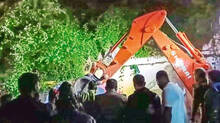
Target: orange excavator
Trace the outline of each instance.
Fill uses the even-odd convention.
[[[129,33],[124,34],[124,35],[108,52],[103,59],[94,63],[89,74],[79,80],[75,82],[74,88],[76,94],[87,91],[89,81],[94,80],[100,80],[104,86],[105,81],[109,78],[113,76],[125,63],[128,59],[134,55],[140,49],[152,38],[153,38],[159,48],[167,58],[179,77],[182,81],[182,83],[188,91],[186,91],[186,104],[189,115],[191,112],[192,101],[193,85],[195,83],[193,74],[196,69],[201,68],[207,70],[212,69],[210,65],[205,59],[199,50],[194,47],[187,37],[185,33],[178,31],[166,16],[167,16],[167,12],[164,10],[158,10],[160,11],[155,11],[136,18],[132,23]],[[160,30],[165,21],[166,21],[171,28],[175,32],[176,36],[182,44],[177,43],[168,37],[165,33]],[[102,75],[97,79],[97,72],[100,76],[100,70]],[[117,51],[117,47],[120,46],[120,50]]]
[[[185,33],[178,31],[166,16],[167,16],[167,12],[164,10],[158,10],[160,11],[155,11],[136,18],[132,23],[129,33],[126,33],[109,51],[103,59],[93,64],[90,74],[91,73],[95,75],[97,71],[102,71],[102,78],[104,78],[103,82],[114,75],[130,57],[131,57],[148,42],[150,38],[153,38],[159,48],[167,58],[190,94],[192,94],[193,88],[193,84],[195,83],[193,74],[196,69],[201,68],[207,70],[211,68],[209,64],[204,58],[200,51],[194,47],[187,37]],[[160,30],[161,26],[165,23],[165,20],[173,30],[175,32],[176,36],[182,44],[177,43],[168,37],[165,33]],[[120,51],[116,52],[116,48],[121,45]],[[113,58],[112,55],[113,52],[117,54]]]
[[[89,74],[80,79],[75,82],[74,89],[76,94],[79,93],[84,92],[88,90],[88,83],[91,81],[97,82],[97,80],[102,80],[103,85],[107,79],[111,77],[124,65],[126,61],[136,53],[140,49],[152,38],[153,38],[159,48],[167,58],[176,72],[179,77],[182,81],[183,84],[188,91],[186,91],[186,104],[189,115],[191,112],[192,101],[193,85],[195,83],[193,74],[196,69],[201,68],[207,70],[212,69],[210,65],[205,59],[199,50],[194,47],[187,37],[185,33],[178,31],[166,16],[167,16],[167,12],[164,10],[158,10],[160,11],[155,11],[136,18],[132,23],[131,27],[129,32],[124,35],[108,52],[103,59],[94,63]],[[160,30],[165,21],[166,21],[171,28],[175,32],[176,36],[182,44],[177,43],[168,37],[165,33]],[[101,76],[97,78],[97,72],[99,76],[101,70]],[[120,50],[117,51],[117,47],[120,46]]]

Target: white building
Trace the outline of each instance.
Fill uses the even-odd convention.
[[[207,60],[211,65],[213,69],[215,69],[220,70],[220,32],[218,33],[217,33],[213,36],[213,40],[212,38],[209,43],[204,45],[202,51],[202,52]]]

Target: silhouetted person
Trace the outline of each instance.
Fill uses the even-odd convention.
[[[207,77],[206,73],[204,69],[196,69],[194,74],[195,78],[196,84],[194,84],[194,95],[192,115],[192,121],[193,123],[196,119],[196,115],[199,109],[201,108],[202,112],[201,111],[202,116],[201,123],[205,123],[203,118],[204,118],[205,113],[204,112],[204,97],[205,93],[209,87],[208,84]]]
[[[156,93],[152,92],[148,89],[145,86],[146,83],[143,75],[139,74],[138,74],[134,76],[133,80],[135,91],[132,95],[130,95],[128,99],[126,111],[125,110],[126,117],[126,121],[124,122],[133,123],[159,123],[160,121],[161,105],[159,96]]]
[[[37,75],[32,73],[23,73],[18,80],[18,87],[20,94],[20,96],[9,103],[3,108],[1,109],[0,114],[0,119],[2,119],[5,121],[10,121],[10,123],[42,123],[48,121],[49,121],[49,114],[46,110],[46,106],[45,108],[44,105],[35,99],[35,94],[38,93],[38,89],[39,79]]]
[[[97,83],[94,82],[90,82],[88,85],[88,91],[86,92],[84,92],[78,95],[77,98],[80,98],[78,99],[82,102],[84,110],[86,113],[92,116],[96,119],[100,112],[99,111],[97,103],[95,103],[95,99],[97,87]]]
[[[208,73],[208,74],[210,81],[211,86],[207,91],[205,94],[205,105],[204,103],[205,110],[204,108],[205,112],[205,123],[220,123],[220,71],[216,70],[213,70]]]
[[[164,71],[158,71],[156,75],[156,79],[159,87],[163,90],[162,94],[163,110],[162,122],[165,123],[187,123],[187,117],[186,112],[185,101],[184,97],[185,93],[179,86],[177,83],[171,82],[170,81],[166,72]]]
[[[106,88],[106,93],[99,95],[96,96],[96,103],[97,103],[100,110],[99,115],[97,122],[104,123],[115,123],[119,122],[119,117],[121,116],[122,110],[124,107],[127,101],[127,98],[124,96],[118,93],[117,92],[117,81],[114,79],[109,79],[108,81],[107,79],[105,90]]]
[[[49,100],[49,101],[46,105],[47,109],[50,113],[50,116],[55,116],[53,115],[57,114],[56,105],[55,104],[58,98],[57,95],[58,94],[54,91],[56,90],[50,89],[49,94],[49,98],[48,96]]]
[[[12,95],[10,94],[6,94],[2,96],[0,100],[1,101],[0,105],[1,103],[0,107],[4,107],[5,105],[11,101],[12,97]]]
[[[77,102],[76,98],[73,94],[72,88],[70,83],[66,82],[63,82],[60,87],[59,90],[59,98],[56,103],[57,111],[58,112],[52,119],[52,123],[95,123],[95,122],[94,118],[89,115],[88,115],[85,113],[81,112],[77,110]]]

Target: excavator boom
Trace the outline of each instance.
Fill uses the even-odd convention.
[[[132,23],[129,33],[123,36],[110,50],[110,55],[115,50],[118,45],[122,43],[123,40],[125,40],[120,49],[117,53],[115,57],[111,61],[109,65],[102,62],[105,60],[101,60],[94,64],[90,72],[94,74],[100,68],[103,72],[103,77],[106,79],[113,76],[130,57],[132,56],[149,41],[150,38],[153,38],[160,49],[167,58],[180,78],[187,89],[192,95],[192,87],[194,83],[194,78],[193,74],[195,69],[199,68],[210,69],[210,65],[209,65],[201,54],[199,50],[194,47],[188,39],[185,33],[179,32],[172,24],[166,16],[167,12],[164,10],[159,10],[146,14],[135,19]],[[163,25],[165,21],[169,24],[176,34],[177,37],[183,45],[183,46],[187,51],[188,53],[185,52],[178,46],[164,33],[160,29],[162,25]]]

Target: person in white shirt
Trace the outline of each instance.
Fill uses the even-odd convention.
[[[157,83],[159,87],[163,90],[162,95],[162,100],[164,109],[162,113],[163,119],[162,121],[165,123],[187,123],[187,119],[185,103],[185,96],[184,98],[185,93],[184,90],[182,90],[178,84],[173,82],[170,82],[168,75],[165,71],[159,71],[158,73],[157,71],[156,77]]]

